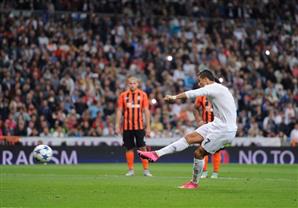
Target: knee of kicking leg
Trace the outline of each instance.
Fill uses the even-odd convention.
[[[185,135],[185,137],[184,137],[188,144],[189,143],[190,145],[191,137],[190,135],[189,135]]]
[[[186,135],[184,136],[186,137],[184,137],[188,144],[190,144],[194,143],[194,140],[196,137],[197,136],[196,133],[192,132],[194,133],[190,133]]]
[[[193,132],[188,134],[184,137],[188,144],[192,144],[196,143],[199,144],[203,141],[203,137],[199,134],[197,132]]]
[[[204,154],[204,150],[201,148],[199,148],[195,150],[194,155],[195,158],[198,159],[202,160],[203,159],[205,155]]]

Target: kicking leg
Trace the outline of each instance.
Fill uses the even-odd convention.
[[[158,161],[157,160],[158,158],[164,155],[182,151],[183,150],[187,148],[191,144],[199,144],[203,141],[203,137],[199,134],[197,132],[193,132],[189,134],[173,143],[159,150],[152,152],[148,152],[138,151],[139,156],[142,158],[147,159],[152,162]]]

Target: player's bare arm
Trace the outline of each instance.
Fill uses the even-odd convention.
[[[166,95],[164,98],[165,101],[170,103],[173,102],[174,102],[178,99],[183,99],[187,98],[186,94],[184,92],[182,93],[181,93],[177,95]]]
[[[146,137],[150,137],[151,128],[150,125],[150,112],[148,108],[146,108],[144,109],[145,115],[146,123],[146,127],[145,134],[146,132]]]
[[[117,108],[116,113],[116,117],[115,121],[116,119],[115,124],[115,134],[118,135],[121,133],[120,126],[120,122],[122,113],[122,109],[121,108]]]

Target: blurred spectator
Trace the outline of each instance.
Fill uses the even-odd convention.
[[[263,124],[263,128],[265,132],[266,136],[270,137],[274,137],[275,133],[276,133],[277,127],[276,123],[274,119],[274,111],[272,111],[274,110],[270,111],[268,116],[264,118]]]
[[[160,133],[162,133],[164,129],[163,125],[161,121],[160,114],[156,113],[153,117],[151,123],[151,135],[149,135],[153,138],[159,137],[163,135]]]
[[[52,129],[52,136],[55,137],[64,137],[65,135],[65,134],[62,124],[58,122],[55,123],[55,128]]]
[[[26,127],[25,122],[22,117],[19,117],[18,121],[17,126],[14,133],[15,136],[25,136],[27,135],[27,131]]]
[[[298,124],[296,121],[296,123],[290,134],[290,143],[292,147],[296,147],[298,144]]]
[[[44,127],[42,131],[39,136],[42,137],[50,137],[51,135],[48,127]]]
[[[250,121],[250,126],[248,130],[248,136],[251,137],[259,137],[263,136],[262,133],[262,132],[259,127],[259,125],[255,119],[252,119],[251,123]]]
[[[1,4],[3,9],[0,25],[0,110],[0,134],[28,136],[48,134],[46,128],[60,136],[100,136],[113,135],[116,95],[124,88],[123,81],[128,75],[139,75],[142,81],[141,85],[151,99],[155,98],[158,102],[150,107],[152,117],[157,119],[152,125],[157,125],[155,134],[167,137],[177,136],[192,127],[187,109],[187,103],[178,102],[170,107],[162,102],[162,97],[166,94],[174,94],[196,86],[196,73],[205,68],[211,68],[217,76],[223,78],[223,84],[229,86],[235,98],[238,109],[238,129],[237,136],[285,136],[289,138],[295,124],[297,115],[298,92],[297,83],[298,49],[296,0],[285,1],[278,0],[266,1],[197,1],[191,0],[182,2],[157,0],[154,4],[150,1],[66,1],[62,0],[40,1],[27,1],[5,1]],[[12,10],[31,10],[27,14]],[[177,135],[172,135],[172,128],[177,128]],[[76,10],[83,13],[70,13]],[[56,13],[61,10],[70,12]]]

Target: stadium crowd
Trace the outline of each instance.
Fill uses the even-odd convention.
[[[158,7],[150,1],[62,1],[24,1],[5,1],[1,6],[0,41],[0,135],[33,136],[105,136],[114,135],[115,109],[117,97],[124,88],[127,76],[136,75],[140,78],[142,89],[146,91],[151,101],[150,109],[152,114],[152,137],[169,137],[182,135],[196,126],[192,115],[193,101],[179,102],[173,105],[165,104],[162,99],[166,94],[173,94],[196,87],[196,74],[207,67],[223,80],[223,84],[229,87],[235,97],[238,108],[238,137],[250,136],[279,137],[288,141],[297,121],[298,90],[297,86],[298,70],[298,15],[295,1],[245,1],[245,5],[237,1],[161,1]],[[43,12],[22,11],[10,9],[39,9]],[[61,10],[83,12],[54,12]]]
[[[262,21],[283,20],[293,20],[297,11],[296,0],[287,0],[286,2],[281,0],[200,0],[156,0],[152,1],[148,0],[104,0],[100,1],[96,0],[17,0],[15,1],[4,1],[0,6],[5,9],[34,10],[46,10],[50,12],[59,11],[69,11],[88,12],[121,14],[125,14],[131,16],[151,16],[151,15],[168,17],[169,16],[186,16],[210,18],[245,18],[262,19]]]

